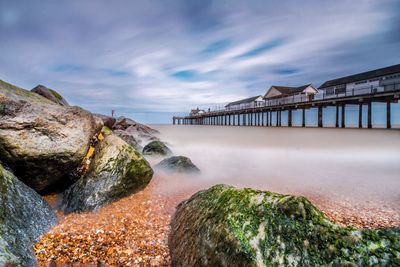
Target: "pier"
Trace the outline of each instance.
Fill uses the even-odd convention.
[[[290,96],[277,99],[267,100],[257,104],[256,106],[230,109],[225,109],[210,111],[199,114],[180,117],[174,116],[172,121],[174,125],[210,125],[233,126],[251,126],[278,127],[282,126],[282,112],[287,112],[287,127],[292,127],[293,123],[292,117],[292,113],[297,110],[301,110],[302,118],[301,126],[306,128],[306,109],[317,109],[317,127],[324,127],[323,121],[324,111],[327,107],[333,107],[336,109],[335,124],[336,128],[346,128],[346,106],[353,105],[358,105],[358,127],[363,129],[363,107],[367,107],[367,123],[366,128],[372,128],[372,103],[386,103],[386,128],[392,128],[391,115],[391,104],[399,102],[400,88],[400,83],[394,83],[381,86],[372,86],[363,88],[347,90],[342,91],[336,94],[328,94],[324,91],[315,94],[312,98],[308,97],[300,97]],[[272,115],[275,119],[273,124]]]

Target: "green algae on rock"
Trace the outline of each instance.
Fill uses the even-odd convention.
[[[0,165],[0,189],[1,193],[0,198],[0,265],[3,266],[26,266],[35,266],[36,262],[32,247],[40,236],[56,224],[56,215],[48,204],[33,190],[24,184],[11,173]]]
[[[400,228],[382,229],[358,229],[350,227],[342,227],[330,221],[304,197],[291,196],[249,189],[239,189],[223,185],[217,185],[207,190],[201,191],[179,205],[172,221],[169,242],[172,266],[326,266],[398,266],[400,262]]]
[[[62,106],[69,106],[68,102],[57,92],[54,90],[46,87],[42,85],[39,85],[34,88],[31,91],[44,97],[48,99],[53,102]]]
[[[84,211],[93,210],[101,206],[140,190],[147,186],[153,175],[153,171],[147,161],[136,150],[114,134],[110,134],[101,142],[97,146],[94,158],[90,165],[88,173],[69,188],[63,193],[62,208],[65,212]]]
[[[171,150],[162,142],[157,140],[149,143],[143,148],[143,154],[146,155],[167,155],[172,154]]]
[[[199,173],[200,171],[198,167],[194,165],[190,159],[186,157],[182,156],[174,156],[163,160],[154,167],[168,172],[187,173]]]

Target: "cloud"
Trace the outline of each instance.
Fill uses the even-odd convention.
[[[325,80],[348,74],[399,63],[400,58],[399,19],[399,6],[396,0],[383,0],[378,3],[372,0],[350,1],[305,1],[301,6],[295,1],[190,1],[133,1],[123,0],[111,3],[105,0],[95,1],[56,1],[44,0],[37,3],[26,1],[0,1],[0,78],[29,89],[41,83],[59,91],[72,103],[93,111],[107,113],[114,108],[120,114],[132,115],[146,113],[150,116],[140,116],[151,122],[160,122],[157,115],[164,120],[167,116],[161,114],[181,113],[189,111],[193,107],[212,107],[242,98],[262,94],[271,84],[294,85],[313,83],[317,86]]]

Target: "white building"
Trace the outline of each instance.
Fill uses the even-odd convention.
[[[256,96],[240,100],[234,102],[228,103],[225,107],[226,110],[234,110],[250,108],[258,107],[263,106],[264,102],[263,98],[261,95],[257,95],[259,96]]]
[[[322,92],[324,97],[333,97],[338,96],[349,95],[366,94],[381,91],[400,89],[400,64],[391,66],[366,72],[335,79],[324,82],[319,88],[320,92]]]
[[[311,84],[301,86],[297,87],[279,86],[271,86],[267,91],[264,96],[265,101],[267,106],[273,105],[277,105],[290,103],[301,102],[309,101],[313,99],[314,95],[318,93],[318,90]]]

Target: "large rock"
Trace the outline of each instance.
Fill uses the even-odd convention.
[[[33,252],[33,245],[38,240],[39,236],[48,231],[50,227],[56,224],[56,216],[48,204],[33,190],[20,181],[10,172],[5,169],[0,164],[0,188],[1,192],[0,201],[0,266],[7,266],[6,263],[12,266],[11,262],[19,266],[33,266],[37,264]]]
[[[126,142],[137,150],[142,150],[142,146],[141,148],[140,143],[134,136],[128,132],[124,130],[114,130],[113,133],[115,134]]]
[[[100,130],[98,125],[90,113],[78,107],[67,107],[61,106],[37,94],[0,81],[0,159],[11,167],[17,177],[39,192],[63,187],[71,184],[75,176],[75,172],[87,152],[91,138]]]
[[[169,172],[175,173],[199,173],[200,171],[198,167],[194,165],[190,159],[186,157],[182,156],[174,156],[163,160],[155,166],[158,170],[159,169]]]
[[[167,155],[172,154],[171,150],[162,142],[160,141],[153,141],[149,143],[143,148],[143,154],[146,155]]]
[[[305,198],[278,194],[248,189],[237,189],[227,186],[219,185],[193,195],[190,199],[179,204],[171,224],[171,232],[169,238],[169,244],[172,266],[373,266],[398,266],[400,262],[400,229],[362,230],[349,227],[342,227],[331,222]]]
[[[66,212],[83,211],[93,210],[103,205],[143,189],[151,180],[153,172],[149,164],[136,150],[114,134],[110,134],[102,141],[98,144],[93,161],[86,176],[80,179],[63,193],[62,209]]]
[[[96,118],[98,118],[102,120],[103,121],[103,125],[111,129],[112,129],[116,122],[116,119],[113,117],[108,116],[106,115],[98,114],[94,113],[93,116]]]
[[[52,101],[53,102],[58,104],[62,106],[69,106],[68,102],[57,92],[54,90],[46,87],[42,85],[39,85],[34,88],[31,91],[40,95]]]

